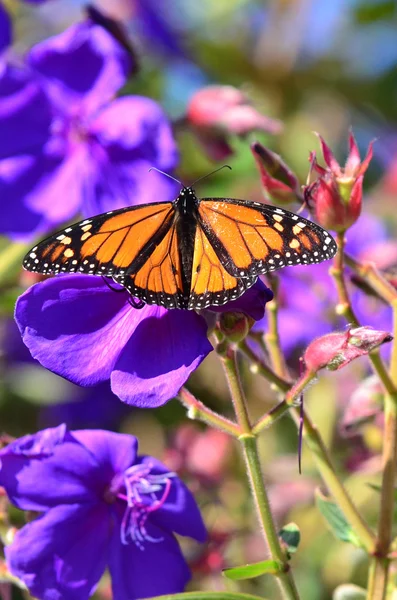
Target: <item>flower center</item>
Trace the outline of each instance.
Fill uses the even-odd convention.
[[[114,497],[126,502],[127,504],[122,521],[120,535],[122,544],[135,543],[138,548],[143,550],[145,542],[159,543],[164,539],[151,537],[146,528],[146,523],[149,515],[162,507],[165,503],[171,489],[172,479],[176,474],[171,472],[158,474],[152,473],[153,464],[147,463],[132,466],[125,471],[122,482],[122,486],[118,485],[118,492],[113,484],[109,492],[114,494]]]

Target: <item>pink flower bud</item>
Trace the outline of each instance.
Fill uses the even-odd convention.
[[[393,339],[390,333],[376,330],[369,327],[359,327],[348,331],[328,334],[315,340],[309,345],[304,354],[304,361],[307,369],[311,372],[316,372],[322,368],[326,368],[330,370],[338,370],[343,367],[356,358],[367,354],[379,346],[384,343],[389,342]]]
[[[379,379],[375,376],[371,376],[362,381],[349,399],[344,411],[342,422],[340,426],[342,434],[346,435],[352,435],[357,434],[358,429],[365,423],[381,415],[383,406],[383,396],[384,394],[382,385]]]
[[[214,85],[205,87],[194,94],[188,105],[186,117],[188,123],[193,130],[211,158],[221,160],[233,153],[232,147],[228,144],[227,136],[231,134],[239,136],[244,136],[254,131],[264,131],[271,134],[280,133],[282,126],[281,122],[263,115],[250,104],[246,95],[236,88],[229,86]]]
[[[321,136],[317,134],[320,140],[324,160],[328,168],[318,165],[315,153],[310,153],[311,172],[316,172],[319,176],[314,182],[304,187],[304,194],[307,204],[318,222],[325,228],[343,232],[357,220],[361,212],[363,176],[372,158],[372,141],[370,144],[365,159],[361,162],[357,145],[352,132],[349,133],[349,153],[344,169],[340,166],[329,147]]]
[[[277,204],[283,203],[296,202],[302,203],[303,199],[298,178],[284,162],[279,155],[275,153],[263,146],[258,142],[251,144],[251,150],[253,154],[261,176],[261,180],[266,199],[269,201],[273,201]]]

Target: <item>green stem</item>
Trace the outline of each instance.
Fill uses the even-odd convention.
[[[387,296],[393,307],[394,325],[394,339],[392,353],[392,362],[390,375],[387,371],[378,351],[369,355],[371,362],[385,389],[385,428],[384,435],[382,484],[377,538],[369,573],[367,600],[385,600],[387,595],[390,561],[388,557],[391,542],[394,502],[394,491],[397,455],[397,343],[395,337],[397,333],[397,305],[395,293],[391,294],[388,286],[383,283],[372,268],[370,282],[378,291]],[[351,323],[357,327],[359,324],[351,305],[344,274],[344,249],[345,241],[343,233],[337,233],[337,240],[339,250],[334,260],[334,266],[330,271],[334,278],[339,298],[338,313],[343,315]]]
[[[279,309],[278,295],[279,281],[276,275],[269,275],[269,279],[272,291],[273,291],[273,300],[267,303],[266,308],[268,323],[268,329],[264,337],[269,354],[272,367],[277,376],[281,377],[288,378],[288,368],[285,361],[284,355],[281,348],[278,325],[278,307]]]
[[[211,410],[186,389],[188,388],[183,387],[178,394],[180,400],[188,409],[188,416],[192,419],[199,419],[211,426],[221,430],[234,437],[238,437],[241,433],[239,426],[235,423]]]
[[[299,595],[293,579],[289,564],[282,548],[280,542],[273,520],[269,500],[266,491],[261,470],[256,437],[253,435],[245,434],[240,437],[248,474],[259,522],[271,554],[272,559],[277,561],[282,568],[277,577],[285,598],[299,600]]]
[[[382,459],[382,482],[376,551],[370,569],[367,600],[385,600],[387,596],[390,565],[390,559],[388,555],[391,549],[393,521],[395,505],[395,491],[397,456],[397,393],[387,393],[385,397],[384,410],[385,416],[383,452]],[[397,386],[397,304],[394,299],[392,303],[393,311],[393,332],[394,336],[390,369],[390,375],[393,385]]]
[[[251,369],[257,372],[270,382],[279,390],[283,392],[287,391],[291,385],[289,381],[279,376],[258,357],[255,353],[249,346],[246,339],[239,343],[239,348],[244,355],[248,358],[251,364]]]
[[[370,554],[374,552],[375,544],[375,536],[362,518],[343,484],[337,476],[328,451],[323,442],[320,434],[308,415],[304,413],[303,436],[315,460],[317,468],[324,482],[366,550]],[[297,426],[299,426],[300,415],[299,408],[293,406],[306,386],[313,380],[315,374],[307,372],[292,387],[287,381],[283,381],[283,389],[287,390],[285,400],[258,420],[252,431],[256,434],[260,433],[279,417],[289,411]]]
[[[249,480],[258,519],[262,529],[264,537],[272,559],[278,562],[280,568],[277,578],[284,598],[288,600],[299,600],[299,596],[295,585],[287,558],[281,546],[273,519],[268,498],[265,487],[261,470],[258,452],[256,436],[252,433],[245,395],[241,383],[237,361],[237,353],[235,348],[230,344],[221,356],[238,424],[242,432],[239,438],[241,442]]]
[[[345,279],[344,270],[344,253],[345,239],[343,233],[338,233],[337,236],[338,251],[334,259],[334,265],[330,269],[330,273],[334,279],[339,301],[336,311],[346,319],[348,323],[355,327],[359,327],[360,324],[356,316],[351,303]],[[397,393],[397,389],[396,385],[392,380],[379,354],[378,349],[368,355],[374,370],[378,376],[388,394],[394,397]]]
[[[375,263],[371,262],[361,262],[356,259],[345,252],[344,257],[345,263],[358,275],[382,298],[388,303],[392,303],[397,297],[397,291],[383,276],[376,267]]]
[[[237,354],[234,348],[229,346],[224,356],[222,356],[222,361],[224,368],[228,385],[236,416],[237,421],[239,425],[242,434],[246,433],[251,434],[251,426],[244,394],[241,383],[237,361]]]

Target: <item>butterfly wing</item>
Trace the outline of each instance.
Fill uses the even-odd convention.
[[[134,273],[129,275],[113,277],[116,282],[124,286],[132,295],[142,299],[148,304],[157,304],[171,309],[176,308],[187,308],[188,299],[183,292],[183,281],[181,255],[177,231],[174,223],[159,243],[139,269]]]
[[[187,309],[202,309],[212,305],[222,305],[241,296],[245,290],[251,287],[257,280],[256,276],[241,278],[237,278],[230,274],[224,267],[203,229],[198,225],[196,229],[193,258],[190,296]]]
[[[77,223],[51,236],[34,247],[25,257],[22,265],[28,270],[48,274],[55,274],[61,272],[77,272],[107,276],[121,276],[132,272],[136,273],[147,260],[172,227],[175,210],[172,203],[166,202],[131,207],[103,214]]]
[[[317,263],[332,258],[338,249],[331,235],[315,223],[283,209],[264,204],[233,199],[217,199],[205,198],[200,201],[199,210],[199,223],[213,249],[226,271],[234,277],[245,278],[256,276],[290,265]]]

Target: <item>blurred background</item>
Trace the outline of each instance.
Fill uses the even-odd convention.
[[[226,196],[256,200],[262,197],[260,179],[249,146],[255,139],[280,154],[304,184],[309,171],[308,154],[319,147],[313,130],[321,133],[342,163],[346,156],[348,129],[352,126],[363,156],[370,141],[376,137],[375,155],[365,180],[365,215],[352,229],[350,250],[357,256],[375,257],[393,280],[397,259],[395,242],[397,177],[397,7],[395,1],[335,0],[326,3],[312,0],[167,0],[97,0],[96,7],[125,25],[141,67],[121,93],[146,95],[159,101],[174,124],[180,151],[179,178],[188,183],[226,162],[232,166],[199,184],[199,196]],[[220,575],[220,568],[263,559],[263,543],[257,530],[242,462],[233,443],[222,434],[190,421],[176,399],[159,409],[140,411],[120,403],[106,384],[90,389],[79,388],[46,371],[31,359],[11,318],[14,299],[33,280],[16,267],[1,289],[1,338],[0,429],[13,437],[64,421],[72,428],[98,427],[133,433],[139,437],[141,452],[157,456],[184,477],[198,498],[210,530],[210,544],[204,549],[186,545],[194,575],[190,589],[220,590],[234,587]],[[286,417],[261,436],[261,454],[272,505],[279,526],[294,520],[301,529],[302,543],[292,563],[302,599],[331,600],[334,588],[347,581],[366,586],[366,564],[364,552],[333,539],[314,504],[314,489],[321,484],[309,454],[303,450],[303,475],[298,474],[296,427]],[[374,525],[379,495],[370,484],[379,483],[379,454],[383,434],[376,384],[363,390],[363,382],[369,374],[365,362],[358,362],[338,374],[326,375],[305,395],[306,408],[318,426],[340,472],[360,509]],[[282,343],[292,368],[308,340],[343,324],[332,316],[332,285],[327,279],[327,265],[310,273],[280,272],[282,307],[279,315]],[[199,90],[211,84],[231,85],[241,90],[258,113],[272,119],[274,134],[264,130],[227,138],[227,149],[215,152],[187,126],[189,105]],[[34,43],[60,32],[82,18],[85,3],[78,0],[49,0],[44,3],[3,0],[13,22],[13,54],[21,57]],[[188,387],[203,401],[220,412],[229,413],[228,393],[220,366],[213,352],[192,376]],[[269,384],[241,364],[253,416],[260,417],[277,399]],[[378,299],[363,297],[358,281],[352,282],[352,291],[356,295],[363,324],[390,330],[390,312]],[[264,577],[241,584],[240,590],[274,598],[273,583]],[[354,401],[368,404],[365,419],[352,417]],[[105,579],[96,596],[109,598],[109,582]],[[257,331],[267,330],[264,322]]]

